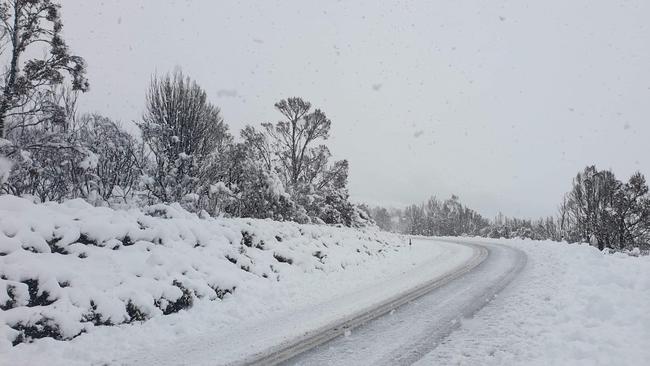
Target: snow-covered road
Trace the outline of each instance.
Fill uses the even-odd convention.
[[[480,247],[463,245],[446,242],[432,242],[422,239],[413,239],[412,259],[405,264],[394,263],[396,271],[390,278],[378,280],[383,277],[377,273],[377,281],[371,285],[329,295],[326,301],[318,303],[308,303],[304,306],[295,306],[287,312],[261,321],[257,320],[228,329],[211,330],[207,329],[193,336],[180,339],[153,347],[149,344],[143,348],[113,358],[110,363],[124,365],[178,365],[182,364],[209,365],[272,364],[304,350],[305,345],[310,346],[343,334],[349,324],[357,325],[389,311],[399,305],[428,291],[428,287],[446,283],[473,268],[483,261],[487,252]],[[418,255],[426,259],[416,265]],[[339,283],[342,290],[347,287],[345,283]],[[315,281],[314,286],[324,285]],[[329,281],[338,281],[334,276]]]
[[[417,361],[432,350],[459,325],[461,320],[470,316],[479,310],[488,302],[516,276],[526,264],[526,254],[521,250],[496,244],[481,243],[480,247],[485,248],[488,253],[487,258],[474,269],[393,311],[353,330],[345,335],[341,336],[287,361],[286,364],[297,365],[409,365]],[[465,240],[455,241],[468,245],[475,245]]]
[[[650,258],[619,253],[609,254],[586,245],[512,239],[451,239],[446,241],[421,238],[413,240],[413,245],[390,246],[382,244],[391,251],[368,261],[348,265],[340,271],[306,271],[288,264],[282,281],[243,282],[235,295],[218,302],[199,302],[191,309],[133,324],[94,328],[88,333],[68,341],[43,338],[0,351],[0,365],[209,365],[272,364],[279,361],[292,365],[379,365],[408,364],[423,365],[645,365],[650,358],[650,316],[646,308],[650,300]],[[370,246],[370,239],[360,243]]]
[[[339,296],[322,303],[294,309],[285,315],[220,332],[206,332],[201,335],[184,339],[176,339],[173,343],[126,354],[113,360],[117,364],[127,365],[138,364],[175,365],[189,363],[196,365],[266,365],[279,363],[306,365],[382,365],[413,364],[433,349],[460,324],[460,319],[470,316],[480,309],[517,275],[526,263],[526,255],[518,249],[497,244],[472,242],[465,240],[438,240],[414,238],[414,249],[429,246],[439,253],[428,261],[375,285]]]
[[[362,230],[245,219],[200,218],[177,207],[158,205],[155,212],[111,210],[77,201],[41,204],[5,195],[0,202],[0,365],[195,365],[270,364],[283,361],[292,364],[342,364],[601,365],[646,365],[650,359],[650,312],[650,256],[640,256],[638,250],[627,253],[608,253],[587,245],[513,239],[412,239],[371,229]],[[193,289],[180,305],[192,305],[166,314],[170,304],[185,297],[181,288]],[[514,279],[495,299],[494,294]]]

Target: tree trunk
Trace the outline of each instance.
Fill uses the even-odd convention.
[[[20,54],[19,47],[19,26],[20,10],[17,4],[14,7],[14,23],[11,37],[12,47],[12,55],[8,78],[3,89],[2,101],[0,103],[0,138],[5,138],[5,122],[7,113],[10,108],[10,103],[18,71],[18,62]]]

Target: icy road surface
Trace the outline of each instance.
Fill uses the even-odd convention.
[[[413,364],[432,351],[447,336],[458,327],[463,319],[469,317],[482,308],[522,270],[527,260],[525,253],[518,249],[497,244],[480,243],[481,247],[487,249],[488,257],[476,267],[460,277],[389,313],[355,329],[351,329],[343,335],[287,361],[286,365],[408,365]],[[456,242],[472,245],[471,241],[460,240]]]

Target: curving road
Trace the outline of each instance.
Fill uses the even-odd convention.
[[[256,322],[224,332],[210,332],[189,338],[177,339],[172,343],[138,348],[117,358],[113,363],[124,365],[140,364],[163,365],[191,364],[196,365],[272,365],[283,363],[289,365],[411,365],[433,350],[458,326],[461,319],[470,316],[480,309],[513,279],[525,265],[526,257],[523,252],[510,247],[493,244],[474,243],[466,240],[417,238],[417,245],[427,245],[421,241],[444,241],[456,244],[443,243],[439,254],[417,268],[384,282],[324,303],[296,310],[263,323]]]
[[[470,317],[479,310],[516,277],[526,264],[526,255],[518,249],[495,244],[477,243],[466,240],[440,240],[441,241],[452,241],[459,244],[471,246],[485,254],[478,263],[456,274],[453,279],[432,284],[425,294],[418,294],[405,304],[370,321],[366,320],[349,327],[358,326],[349,331],[339,328],[331,331],[337,332],[323,339],[309,340],[271,355],[254,363],[265,364],[276,363],[283,360],[285,365],[411,365],[436,348],[451,332],[459,326],[462,319]],[[302,348],[305,349],[312,348],[291,358]],[[327,339],[332,339],[323,343]]]

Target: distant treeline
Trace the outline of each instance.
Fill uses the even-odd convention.
[[[422,204],[409,206],[403,209],[372,207],[368,209],[372,218],[379,227],[385,230],[414,235],[439,236],[477,235],[480,231],[490,225],[489,220],[472,210],[461,204],[457,196],[453,196],[447,200],[441,201],[434,197]]]
[[[635,248],[650,249],[650,197],[645,177],[640,173],[633,174],[626,183],[618,180],[610,170],[599,171],[593,166],[588,166],[573,179],[571,189],[565,196],[559,207],[557,215],[535,220],[503,217],[501,214],[490,220],[461,204],[456,196],[443,201],[433,198],[422,204],[409,206],[404,209],[389,209],[381,207],[368,208],[372,217],[378,226],[385,230],[417,235],[440,236],[458,236],[465,235],[495,238],[524,238],[573,242],[587,242],[601,249],[607,248],[621,250]]]

